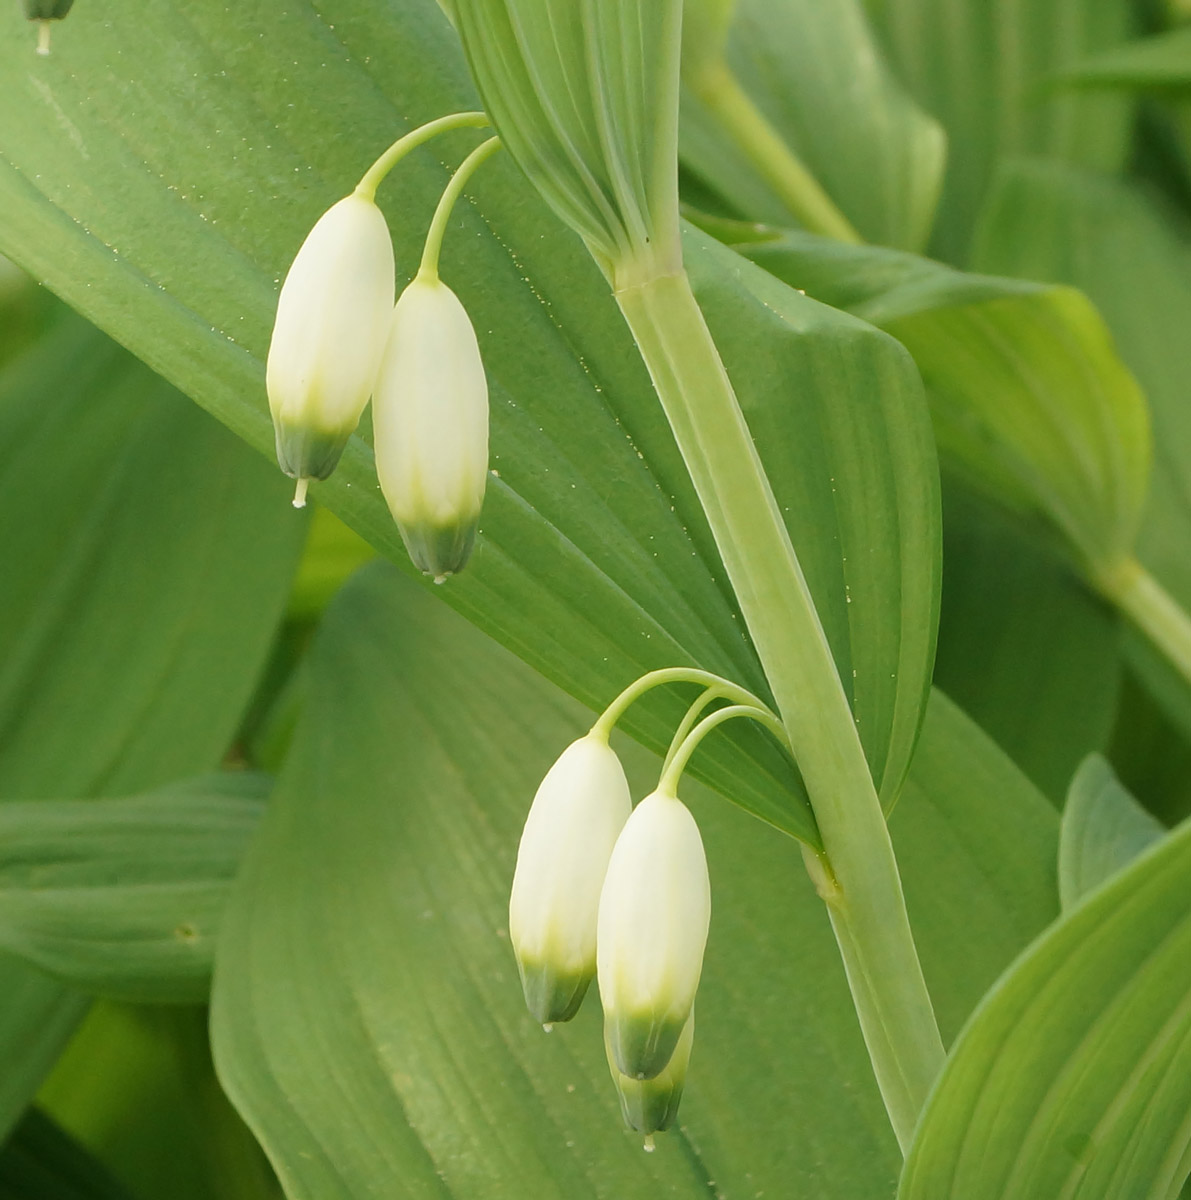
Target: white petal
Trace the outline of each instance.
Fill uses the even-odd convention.
[[[552,964],[559,972],[593,972],[595,965],[597,916],[604,877],[616,840],[631,812],[630,792],[620,760],[604,739],[588,736],[573,742],[555,762],[537,790],[521,839],[510,902],[510,936],[519,958]]]
[[[395,308],[375,390],[374,443],[378,476],[389,507],[399,524],[442,528],[474,521],[479,515],[488,473],[488,390],[478,345],[470,320],[455,294],[439,280],[416,279],[405,289]]]
[[[355,428],[371,393],[387,335],[393,300],[395,271],[392,246],[386,221],[374,202],[353,194],[333,205],[317,222],[300,249],[282,286],[265,375],[274,420],[308,425],[323,431]]]
[[[701,970],[710,917],[710,888],[705,853],[696,823],[686,807],[673,796],[654,792],[636,807],[615,845],[602,891],[598,920],[598,979],[610,1040],[622,1072],[641,1078],[651,1078],[666,1065],[693,1005]]]

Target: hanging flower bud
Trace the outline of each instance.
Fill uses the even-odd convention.
[[[604,736],[590,734],[572,743],[552,766],[537,790],[521,839],[510,901],[509,928],[528,1008],[535,1019],[544,1024],[568,1020],[576,1013],[596,969],[596,930],[601,888],[613,847],[631,812],[630,793],[621,763]]]
[[[393,250],[385,218],[372,200],[355,192],[332,206],[316,223],[300,249],[282,286],[267,364],[266,383],[275,430],[278,461],[284,473],[299,480],[295,503],[303,501],[307,479],[326,479],[334,469],[370,398],[384,346],[393,302],[395,273]]]
[[[674,1122],[682,1095],[693,1042],[694,1015],[693,1008],[682,1030],[671,1059],[660,1073],[651,1079],[636,1079],[624,1074],[617,1064],[606,1032],[605,1047],[612,1076],[617,1088],[623,1115],[627,1125],[646,1136],[646,1149],[652,1149],[651,1134],[668,1129]]]
[[[689,810],[673,795],[657,790],[636,806],[613,850],[600,899],[598,921],[598,977],[610,1053],[619,1070],[631,1078],[643,1080],[656,1078],[671,1060],[691,1012],[699,980],[710,917],[710,888],[706,859],[699,831]]]
[[[437,276],[421,271],[397,301],[376,387],[373,421],[377,472],[383,493],[414,564],[439,582],[462,569],[471,554],[488,474],[488,396],[486,379],[474,330],[460,300]]]

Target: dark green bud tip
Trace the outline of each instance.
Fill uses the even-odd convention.
[[[412,561],[423,572],[431,576],[438,582],[461,571],[467,563],[473,550],[477,528],[476,519],[436,527],[422,521],[415,525],[399,524],[400,533]]]
[[[568,1021],[575,1015],[580,1007],[592,978],[591,974],[558,973],[543,964],[518,963],[527,1008],[537,1022],[545,1026]]]
[[[31,21],[60,20],[64,18],[72,8],[74,0],[24,0],[24,9],[26,18]]]
[[[276,452],[279,465],[285,474],[296,479],[326,480],[335,470],[352,431],[331,433],[300,426],[279,423],[276,429]]]
[[[644,1081],[631,1080],[621,1076],[617,1078],[617,1089],[622,1113],[627,1126],[645,1135],[668,1130],[676,1118],[683,1091],[685,1075],[672,1079],[669,1072],[664,1072],[658,1078]]]
[[[617,1067],[627,1077],[634,1080],[651,1080],[663,1072],[672,1059],[686,1022],[686,1016],[657,1018],[649,1014],[620,1017],[608,1022],[607,1035],[610,1056]]]

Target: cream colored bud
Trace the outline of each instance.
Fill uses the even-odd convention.
[[[658,1077],[671,1059],[692,1010],[700,976],[710,917],[710,886],[705,854],[698,828],[688,809],[674,796],[658,790],[640,802],[626,824],[613,850],[601,895],[598,919],[598,977],[610,1052],[620,1072],[638,1080]]]
[[[467,313],[453,291],[434,276],[419,274],[402,294],[392,314],[391,327],[376,386],[373,420],[377,471],[383,493],[415,566],[439,580],[463,568],[471,552],[488,475],[488,390],[477,340]]]
[[[623,1116],[628,1126],[647,1136],[668,1129],[674,1122],[682,1095],[692,1049],[694,1028],[694,1013],[692,1009],[683,1028],[671,1058],[662,1071],[652,1079],[638,1079],[627,1076],[618,1068],[606,1031],[605,1047],[612,1076],[618,1091]]]
[[[395,287],[393,246],[384,217],[373,201],[355,193],[334,204],[316,223],[297,254],[283,284],[266,368],[266,383],[276,435],[278,461],[285,473],[300,480],[326,478],[334,469],[370,398],[387,336]]]
[[[537,790],[522,834],[510,900],[509,929],[530,1013],[542,1024],[568,1020],[577,1011],[596,969],[596,931],[601,889],[613,846],[631,811],[630,791],[620,761],[604,737],[590,734],[572,743],[552,766]]]

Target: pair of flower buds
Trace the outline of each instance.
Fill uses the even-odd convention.
[[[662,786],[633,808],[624,770],[605,733],[597,729],[571,744],[550,769],[535,795],[520,844],[510,903],[510,933],[529,1010],[546,1027],[575,1015],[593,977],[597,977],[604,1014],[605,1047],[627,1124],[648,1136],[672,1124],[681,1096],[693,1038],[693,1010],[710,919],[710,886],[703,844],[693,816],[671,790]]]
[[[298,481],[294,504],[303,505],[309,480],[324,480],[333,472],[371,397],[376,468],[383,493],[414,564],[439,582],[464,567],[473,545],[488,473],[488,395],[485,374],[473,326],[457,297],[425,263],[394,305],[395,261],[388,225],[363,184],[321,216],[297,254],[282,287],[267,363],[266,382],[280,466]]]

